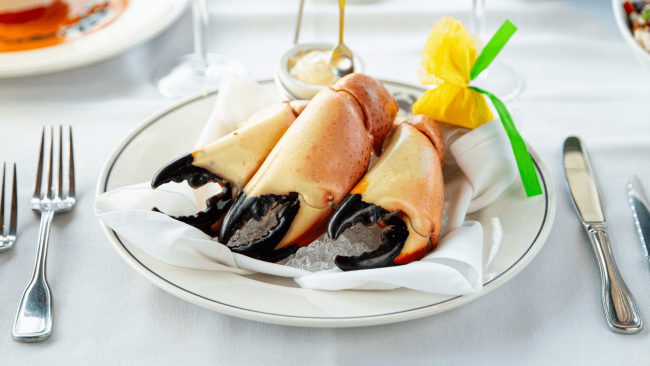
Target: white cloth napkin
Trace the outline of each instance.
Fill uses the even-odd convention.
[[[513,151],[510,147],[509,139],[500,120],[496,119],[481,126],[455,140],[449,147],[450,152],[472,186],[472,199],[466,213],[471,213],[479,210],[489,204],[514,182],[517,175],[516,163]]]
[[[279,102],[282,100],[278,94],[269,89],[262,87],[256,82],[242,77],[228,71],[224,76],[221,82],[220,89],[214,108],[195,146],[195,149],[205,145],[237,129],[239,125],[254,113],[269,105]]]
[[[315,273],[272,263],[264,262],[234,253],[199,230],[152,211],[151,207],[158,207],[164,212],[175,215],[192,215],[199,209],[196,193],[185,184],[167,184],[153,191],[147,182],[107,192],[97,197],[95,204],[95,214],[108,226],[125,239],[159,260],[172,265],[195,269],[225,271],[246,275],[258,272],[292,278],[303,288],[327,290],[360,289],[372,290],[404,287],[434,293],[454,295],[474,294],[480,292],[482,285],[483,259],[483,229],[480,223],[473,221],[463,222],[470,207],[478,209],[497,197],[514,179],[516,168],[512,160],[507,158],[510,146],[499,121],[493,121],[458,138],[449,149],[458,165],[445,168],[445,182],[448,222],[437,248],[420,261],[401,266],[368,270],[345,272],[335,269]],[[224,79],[218,95],[215,110],[207,123],[199,145],[231,132],[252,113],[278,100],[265,89],[253,82],[232,75]]]

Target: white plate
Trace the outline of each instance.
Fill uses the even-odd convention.
[[[177,20],[183,12],[189,0],[130,0],[125,12],[110,24],[104,28],[75,40],[52,46],[33,50],[13,52],[0,53],[0,78],[24,76],[40,74],[82,66],[109,58],[150,39],[157,35]]]
[[[292,279],[260,274],[249,276],[181,268],[160,262],[117,235],[109,228],[102,224],[104,231],[110,242],[124,260],[157,286],[185,300],[225,314],[263,322],[299,326],[340,327],[374,325],[409,320],[445,311],[477,299],[504,284],[528,265],[542,247],[550,231],[555,213],[555,194],[550,176],[536,153],[531,150],[544,190],[544,195],[526,199],[521,183],[517,181],[493,203],[467,218],[482,222],[489,237],[492,218],[498,215],[502,224],[504,235],[500,251],[485,271],[485,285],[481,293],[470,296],[451,296],[431,294],[403,288],[389,291],[319,291],[299,288]],[[203,95],[191,97],[146,119],[118,144],[107,160],[98,179],[96,194],[128,185],[150,180],[159,167],[192,149],[214,105],[217,91]],[[420,87],[381,80],[407,109],[405,101],[414,100],[426,90]],[[264,81],[270,89],[275,87],[271,81]],[[486,242],[491,243],[492,238],[486,237]]]

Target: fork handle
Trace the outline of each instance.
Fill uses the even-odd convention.
[[[620,274],[615,262],[607,232],[607,227],[603,224],[594,224],[585,226],[599,267],[601,282],[601,290],[602,304],[604,311],[606,320],[610,329],[615,332],[625,334],[631,334],[639,332],[643,327],[643,320],[632,295]]]
[[[32,278],[28,286],[24,292],[18,309],[12,331],[12,335],[15,340],[23,342],[35,342],[44,340],[50,336],[52,331],[52,308],[51,293],[46,278],[46,261],[50,229],[54,211],[46,211],[41,213],[41,219],[39,231],[39,237],[37,258]]]

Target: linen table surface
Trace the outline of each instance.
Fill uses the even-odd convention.
[[[19,204],[18,241],[12,250],[0,254],[0,365],[32,364],[63,365],[184,365],[188,364],[381,365],[547,365],[551,364],[630,365],[650,364],[650,329],[635,335],[618,335],[607,329],[600,301],[600,284],[597,265],[564,185],[561,157],[563,140],[570,135],[579,135],[586,145],[600,186],[616,261],[647,323],[650,319],[650,274],[637,239],[626,194],[627,181],[636,173],[650,190],[650,103],[650,79],[616,28],[610,0],[547,1],[537,0],[487,0],[487,34],[492,34],[506,18],[520,28],[498,57],[522,73],[526,85],[517,100],[507,103],[522,135],[542,157],[553,178],[557,194],[557,215],[551,235],[536,259],[510,282],[474,302],[440,314],[398,324],[346,329],[299,328],[259,323],[219,314],[184,301],[156,287],[120,259],[105,237],[92,210],[97,176],[106,157],[122,137],[147,116],[175,102],[162,97],[149,80],[154,68],[164,61],[193,51],[190,13],[158,37],[110,60],[77,69],[39,76],[0,80],[0,161],[18,163]],[[61,124],[74,126],[78,203],[73,212],[55,217],[51,234],[47,273],[54,300],[54,332],[48,340],[33,345],[14,342],[10,334],[19,299],[30,278],[36,253],[39,218],[28,206],[36,170],[40,127]],[[468,24],[471,1],[350,0],[346,12],[346,44],[363,58],[369,75],[416,84],[421,52],[434,20],[450,15]],[[242,60],[256,79],[270,79],[282,55],[292,44],[298,0],[210,0],[211,21],[208,50]],[[338,35],[338,8],[335,1],[307,0],[300,42],[335,41]]]

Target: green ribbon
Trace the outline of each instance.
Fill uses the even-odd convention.
[[[497,111],[510,141],[522,181],[527,197],[531,197],[539,195],[543,193],[539,181],[534,164],[523,139],[517,130],[511,117],[504,103],[499,100],[496,96],[484,90],[474,87],[470,88],[489,97]],[[471,71],[470,76],[471,80],[475,79],[482,71],[486,69],[505,45],[517,29],[510,21],[506,20],[497,32],[487,44],[477,59]]]

